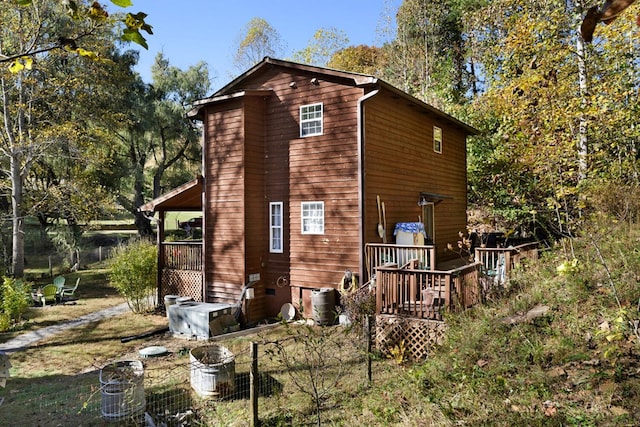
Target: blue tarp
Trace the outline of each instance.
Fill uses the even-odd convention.
[[[427,237],[423,222],[402,222],[396,224],[394,232],[394,237],[400,231],[410,233],[421,233],[426,239]]]

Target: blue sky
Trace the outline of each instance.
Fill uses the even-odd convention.
[[[223,86],[239,73],[233,66],[233,54],[246,24],[254,17],[264,18],[279,33],[286,45],[286,51],[281,59],[287,59],[295,52],[306,47],[317,29],[334,27],[345,32],[351,45],[363,44],[380,46],[385,40],[384,29],[393,29],[394,25],[389,26],[388,17],[393,18],[402,0],[324,0],[315,2],[294,0],[133,0],[134,6],[125,10],[133,12],[143,11],[148,14],[147,20],[153,27],[154,34],[148,37],[149,51],[140,48],[140,60],[137,69],[145,81],[150,81],[150,69],[157,52],[162,51],[172,65],[184,69],[203,60],[209,65],[213,89]]]

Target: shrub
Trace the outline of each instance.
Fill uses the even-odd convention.
[[[148,240],[139,239],[115,248],[111,256],[109,279],[111,283],[125,299],[133,312],[138,313],[148,312],[156,307],[157,247]]]
[[[340,304],[344,313],[347,317],[356,331],[361,331],[364,324],[364,316],[373,316],[375,312],[376,303],[374,294],[370,292],[366,289],[360,289],[354,292],[348,292],[340,295]]]
[[[5,277],[0,288],[0,331],[8,330],[13,324],[22,320],[22,316],[29,308],[31,301],[31,297],[29,292],[30,286],[20,280],[16,280],[9,277]]]

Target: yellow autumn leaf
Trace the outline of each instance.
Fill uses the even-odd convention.
[[[11,73],[15,74],[25,69],[27,70],[31,70],[33,65],[33,58],[26,56],[17,58],[10,64],[8,68]]]
[[[15,74],[21,71],[24,67],[19,61],[17,58],[15,61],[10,64],[8,68],[11,73],[14,74]]]
[[[92,60],[97,60],[98,56],[95,52],[91,51],[82,48],[78,48],[75,50],[77,54],[81,56],[86,57]]]
[[[24,68],[28,69],[26,70],[31,70],[33,65],[33,58],[29,57],[23,57],[22,59],[24,64]]]

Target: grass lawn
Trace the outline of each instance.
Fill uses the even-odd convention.
[[[201,398],[190,387],[190,349],[211,343],[192,341],[161,334],[122,343],[122,338],[164,328],[168,323],[165,315],[153,314],[143,315],[127,312],[122,315],[73,328],[41,340],[28,349],[10,354],[10,376],[5,389],[0,389],[0,395],[6,398],[0,409],[0,420],[9,410],[13,420],[24,425],[103,425],[101,414],[101,393],[99,374],[103,367],[118,360],[142,360],[144,364],[147,410],[153,413],[196,411],[200,425],[241,426],[249,425],[250,415],[249,398],[250,342],[259,341],[260,392],[259,411],[263,425],[303,425],[316,418],[311,397],[297,386],[309,381],[303,370],[297,379],[290,374],[299,368],[283,365],[274,352],[274,343],[285,338],[284,354],[295,354],[300,345],[289,338],[290,330],[279,326],[261,331],[249,331],[247,335],[226,339],[220,342],[235,354],[235,377],[236,397],[222,401]],[[322,350],[329,368],[327,376],[335,383],[321,400],[323,408],[322,417],[334,425],[353,425],[363,417],[372,419],[393,417],[395,413],[380,409],[395,392],[375,391],[367,398],[372,389],[367,386],[363,353],[353,338],[341,336],[342,343]],[[20,334],[63,322],[125,302],[108,283],[108,270],[102,265],[89,270],[83,270],[65,275],[68,284],[80,277],[76,301],[43,307],[37,305],[30,308],[23,323],[15,331],[0,334],[0,342],[4,342]],[[387,360],[379,360],[373,365],[378,378],[396,378],[401,368]],[[138,351],[148,346],[165,346],[169,354],[163,357],[143,359]],[[50,277],[33,282],[36,287],[50,282]]]
[[[48,305],[43,308],[40,303],[35,303],[24,316],[25,320],[16,326],[15,330],[0,334],[0,343],[5,342],[17,335],[61,322],[71,320],[92,312],[123,303],[125,300],[109,285],[106,268],[98,268],[93,270],[82,270],[74,273],[64,274],[67,286],[74,286],[77,278],[81,278],[79,285],[75,293],[77,300],[59,304]],[[40,287],[52,282],[50,278],[32,280],[34,288]]]
[[[284,365],[274,350],[274,343],[283,341],[285,354],[294,355],[302,344],[300,340],[290,340],[290,329],[279,325],[270,329],[220,341],[235,354],[235,396],[223,401],[201,398],[190,387],[190,349],[211,343],[174,338],[164,334],[122,343],[120,338],[166,326],[165,316],[127,314],[73,329],[41,341],[28,350],[11,354],[11,377],[4,392],[7,399],[0,413],[10,408],[14,420],[38,420],[48,425],[101,425],[99,372],[107,364],[119,360],[142,360],[144,364],[147,411],[154,414],[192,410],[197,414],[198,425],[217,426],[250,426],[249,386],[250,342],[259,342],[259,412],[263,425],[315,425],[315,414],[312,397],[301,389],[311,390],[310,378],[304,364]],[[417,395],[404,385],[388,386],[389,382],[401,380],[403,368],[388,360],[374,361],[374,382],[372,386],[367,385],[365,359],[352,335],[343,335],[339,326],[325,329],[338,333],[339,345],[327,345],[322,352],[328,370],[323,375],[323,382],[316,385],[329,391],[321,398],[323,425],[359,425],[363,421],[371,425],[382,425],[398,417],[398,410],[388,406],[390,401],[398,401],[405,405],[420,407],[423,412],[426,406],[415,400]],[[164,357],[142,359],[139,352],[142,348],[160,345],[166,347],[170,353]]]

